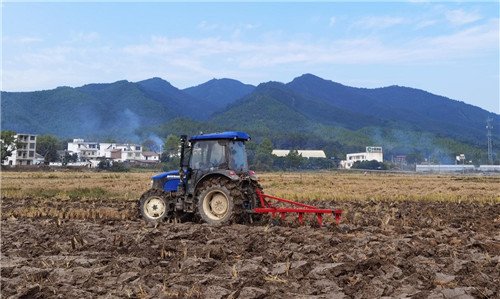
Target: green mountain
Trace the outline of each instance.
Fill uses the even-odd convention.
[[[180,90],[161,78],[154,78],[138,82],[119,81],[107,84],[91,84],[76,88],[62,87],[51,90],[28,92],[1,92],[2,130],[10,129],[17,132],[55,135],[59,137],[79,137],[97,139],[108,137],[131,140],[139,142],[151,135],[157,135],[163,138],[170,134],[194,134],[225,130],[244,130],[249,132],[257,143],[266,136],[272,140],[276,148],[308,148],[325,149],[332,155],[361,150],[368,145],[382,145],[386,154],[396,154],[418,153],[427,157],[433,155],[451,156],[455,153],[479,152],[484,153],[486,146],[486,118],[492,118],[494,128],[500,128],[500,116],[477,107],[420,90],[397,86],[369,89],[350,87],[307,74],[296,78],[289,83],[267,82],[254,87],[231,79],[214,79],[200,85]],[[498,133],[493,135],[493,144],[500,144]]]
[[[371,90],[348,87],[310,75],[304,75],[287,84],[272,82],[261,84],[249,95],[231,104],[224,110],[211,119],[210,123],[220,127],[245,130],[253,133],[256,137],[263,136],[271,137],[276,147],[284,148],[326,148],[336,142],[337,151],[343,152],[362,151],[366,145],[382,145],[386,154],[392,155],[418,153],[426,157],[433,156],[444,162],[453,162],[450,157],[459,153],[474,153],[486,149],[486,129],[474,124],[485,123],[487,117],[494,117],[498,125],[499,116],[476,107],[409,88],[393,87]],[[402,102],[397,102],[397,97],[387,97],[379,92],[393,90],[399,93]],[[434,112],[426,113],[422,105],[428,106]],[[470,112],[468,123],[462,117]],[[448,116],[444,113],[448,111],[459,116]],[[495,136],[494,142],[498,144],[499,138]]]
[[[202,84],[184,89],[183,91],[194,98],[205,100],[211,104],[216,111],[225,107],[229,104],[251,93],[255,88],[255,86],[242,83],[236,80],[224,78],[226,79],[213,79]]]
[[[205,100],[194,98],[174,87],[168,82],[158,78],[154,78],[136,83],[125,81],[120,81],[108,84],[91,84],[76,88],[62,87],[52,90],[29,92],[1,92],[2,100],[1,104],[2,112],[2,129],[11,129],[17,132],[28,132],[36,134],[51,134],[61,137],[80,137],[98,138],[111,136],[135,139],[135,131],[141,126],[156,126],[176,117],[190,117],[201,120],[206,119],[216,110]]]
[[[500,116],[474,106],[416,89],[396,86],[373,89],[366,89],[349,87],[308,74],[293,79],[287,86],[296,93],[311,99],[318,99],[342,109],[357,112],[364,117],[377,118],[381,121],[393,121],[386,123],[382,127],[401,128],[433,133],[465,142],[484,142],[486,118],[493,118],[497,126],[500,121]],[[352,122],[363,122],[362,118],[351,118],[342,126],[348,128],[353,126]],[[373,122],[369,121],[373,126],[380,126]],[[399,123],[396,127],[394,122]]]

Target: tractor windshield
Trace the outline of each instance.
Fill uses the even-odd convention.
[[[193,169],[208,169],[212,168],[217,169],[227,169],[228,165],[227,158],[227,150],[228,140],[205,140],[194,143],[192,150],[192,154],[190,160],[190,167]]]
[[[197,141],[192,145],[192,149],[189,166],[192,169],[202,170],[209,169],[230,169],[236,171],[247,171],[248,169],[247,158],[245,150],[245,145],[243,141],[222,139],[224,140],[209,140]]]
[[[229,143],[230,159],[230,169],[237,171],[247,171],[248,169],[247,156],[245,150],[245,145],[243,141],[230,141]]]

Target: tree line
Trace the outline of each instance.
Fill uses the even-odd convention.
[[[363,147],[342,145],[338,140],[327,140],[304,134],[288,133],[278,134],[274,132],[267,137],[259,137],[265,134],[255,134],[256,138],[246,144],[249,168],[259,171],[277,171],[327,169],[337,168],[340,160],[345,158],[345,153],[365,151]],[[442,163],[455,164],[455,156],[465,152],[467,159],[466,163],[477,165],[488,163],[487,154],[483,151],[467,146],[449,139],[440,139],[436,147],[431,146],[418,148],[387,146],[384,150],[385,159],[390,159],[401,153],[405,153],[407,164],[412,165],[423,163],[438,164]],[[67,144],[73,139],[60,139],[53,135],[47,134],[37,136],[36,152],[44,158],[44,163],[55,162],[76,162],[79,157],[75,154],[65,152],[61,157],[60,152],[67,150]],[[144,150],[149,150],[160,153],[160,158],[164,169],[171,170],[177,169],[179,165],[178,153],[180,141],[179,137],[173,134],[169,134],[164,138],[161,147],[157,142],[145,137],[142,143]],[[8,158],[17,147],[22,146],[14,137],[16,133],[10,130],[1,131],[0,146],[2,163]],[[314,148],[324,150],[328,158],[307,158],[300,156],[297,149]],[[398,165],[387,163],[355,163],[353,168],[370,169],[387,169]],[[284,149],[292,148],[287,156],[281,157],[271,154],[274,148]],[[500,153],[496,153],[494,164],[500,164]],[[102,142],[116,142],[116,140],[108,137]]]

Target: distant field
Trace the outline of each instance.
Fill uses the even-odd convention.
[[[386,201],[403,200],[461,201],[500,202],[500,176],[422,175],[392,174],[378,174],[324,173],[266,173],[258,174],[265,193],[294,200],[303,200],[307,201],[328,200],[342,201],[349,200],[381,200]],[[142,193],[148,189],[150,184],[150,177],[157,173],[110,173],[78,172],[5,172],[0,173],[2,198],[49,198],[72,199],[100,199],[133,201],[138,199]]]

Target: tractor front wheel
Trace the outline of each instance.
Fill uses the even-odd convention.
[[[233,206],[234,208],[233,198],[230,191],[224,186],[217,184],[212,184],[203,188],[199,194],[197,208],[199,215],[204,222],[211,224],[224,223],[229,221],[233,214]]]
[[[141,196],[139,207],[140,213],[142,217],[151,222],[160,222],[164,220],[171,211],[170,202],[170,196],[164,192],[160,190],[150,190]]]

